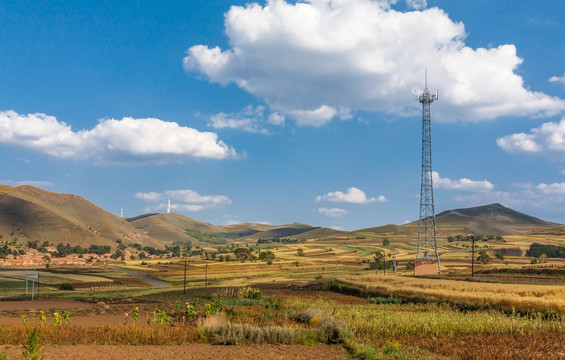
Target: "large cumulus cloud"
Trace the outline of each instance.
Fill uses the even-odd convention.
[[[525,116],[550,116],[565,110],[565,100],[527,89],[516,71],[523,60],[517,56],[515,45],[505,44],[490,48],[469,48],[464,42],[466,35],[464,25],[451,20],[445,12],[437,8],[406,12],[396,11],[390,7],[391,0],[312,0],[295,4],[282,0],[268,0],[264,6],[254,3],[244,7],[234,6],[225,14],[225,30],[232,48],[222,50],[218,46],[196,45],[190,47],[183,62],[186,70],[202,73],[212,82],[223,84],[234,83],[244,90],[261,98],[275,111],[296,120],[298,125],[320,126],[336,117],[347,119],[357,110],[380,111],[400,116],[416,114],[418,104],[412,101],[409,95],[413,89],[423,86],[424,68],[428,68],[430,85],[441,88],[441,100],[434,110],[434,119],[441,121],[477,121],[510,115]],[[424,8],[426,1],[418,1],[411,5],[415,9]]]
[[[59,158],[90,159],[100,164],[121,163],[154,163],[177,162],[200,158],[215,159],[236,158],[238,156],[235,150],[219,140],[217,134],[210,132],[201,132],[195,129],[181,126],[176,123],[153,118],[136,119],[128,117],[121,119],[103,119],[93,128],[89,130],[74,131],[66,123],[58,121],[55,117],[40,113],[32,114],[20,114],[13,111],[2,111],[0,115],[0,143],[29,149]]]

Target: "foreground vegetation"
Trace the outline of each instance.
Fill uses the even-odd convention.
[[[0,324],[0,344],[24,344],[23,357],[29,359],[40,359],[43,347],[50,345],[177,345],[199,343],[230,345],[241,344],[310,345],[321,343],[342,346],[354,357],[361,359],[438,359],[519,358],[553,359],[565,355],[562,340],[565,336],[565,317],[562,312],[546,317],[540,312],[533,312],[527,315],[501,311],[495,308],[477,310],[462,309],[454,304],[422,301],[415,303],[389,296],[367,298],[342,295],[329,291],[307,291],[293,292],[244,287],[240,288],[217,288],[184,297],[179,291],[148,295],[144,299],[160,299],[159,305],[150,311],[131,304],[131,309],[123,314],[123,325],[101,325],[93,326],[75,325],[69,312],[56,313],[47,311],[24,315],[20,324]],[[427,282],[428,288],[444,292],[448,286],[442,279],[396,279],[409,285],[412,281]],[[483,284],[463,283],[475,292],[480,292]],[[501,297],[511,297],[512,289],[502,287],[499,293]],[[358,283],[375,282],[376,278],[360,277]],[[366,285],[357,289],[367,289]]]

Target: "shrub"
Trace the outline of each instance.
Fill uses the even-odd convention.
[[[74,291],[75,289],[74,285],[73,284],[69,282],[65,282],[60,285],[59,290],[70,291]]]
[[[320,318],[324,316],[324,312],[320,310],[316,309],[307,309],[290,315],[290,319],[299,323],[310,324],[311,320],[314,318]]]
[[[166,314],[166,312],[157,307],[154,312],[154,323],[157,325],[167,325],[171,322],[171,318],[170,316]]]
[[[26,344],[24,344],[22,354],[25,359],[34,360],[38,360],[43,359],[43,349],[40,328],[34,328],[30,334]]]
[[[376,297],[372,298],[368,298],[367,300],[371,303],[374,304],[399,304],[402,302],[401,299],[396,298],[392,297]]]
[[[260,327],[246,324],[221,323],[213,325],[206,324],[201,327],[201,334],[206,340],[212,344],[231,345],[245,343],[282,345],[297,344],[300,338],[298,330],[277,326]]]

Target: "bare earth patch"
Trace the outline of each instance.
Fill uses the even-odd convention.
[[[45,360],[77,360],[81,359],[88,360],[121,360],[125,359],[132,360],[158,359],[217,360],[240,359],[267,360],[345,360],[352,359],[342,347],[329,345],[300,346],[296,345],[242,345],[226,346],[203,344],[190,344],[177,346],[133,346],[103,345],[45,346]],[[22,359],[22,346],[12,347],[0,347],[0,352],[6,352],[10,359]]]

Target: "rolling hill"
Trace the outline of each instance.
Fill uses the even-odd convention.
[[[62,242],[74,245],[88,246],[91,244],[116,246],[115,240],[120,239],[126,244],[136,243],[158,247],[178,242],[190,241],[202,245],[221,245],[235,241],[254,242],[262,238],[274,238],[291,237],[299,239],[362,239],[366,236],[372,238],[387,235],[395,235],[410,242],[418,232],[418,221],[402,225],[388,225],[349,232],[297,223],[282,225],[247,223],[231,225],[216,225],[200,221],[178,214],[145,214],[126,220],[108,212],[80,196],[71,194],[59,194],[28,186],[11,187],[6,185],[0,185],[0,235],[3,240],[17,240],[24,243],[30,240],[48,241],[55,244]],[[542,220],[497,204],[444,211],[436,216],[439,236],[470,233],[482,235],[504,235],[552,233],[564,234],[564,226]]]
[[[514,210],[497,203],[488,205],[450,210],[445,211],[436,215],[436,223],[439,233],[444,235],[459,234],[496,235],[506,235],[527,234],[553,228],[560,224],[545,221],[540,219]],[[378,227],[363,229],[355,231],[356,234],[365,234],[369,233],[381,235],[390,234],[398,235],[401,234],[416,234],[418,230],[418,220],[410,223],[402,225],[393,225],[391,224]]]
[[[445,211],[435,216],[438,226],[446,229],[462,227],[464,232],[476,234],[505,235],[524,234],[554,227],[558,224],[545,221],[540,219],[514,210],[497,203],[489,205]]]
[[[110,213],[78,195],[49,192],[35,187],[26,185],[14,187],[4,185],[0,187],[0,234],[4,240],[12,240],[17,239],[21,244],[31,240],[48,241],[55,244],[63,242],[87,247],[91,244],[116,246],[116,240],[120,239],[126,244],[138,243],[144,245],[161,246],[155,240],[140,233],[128,222]]]

